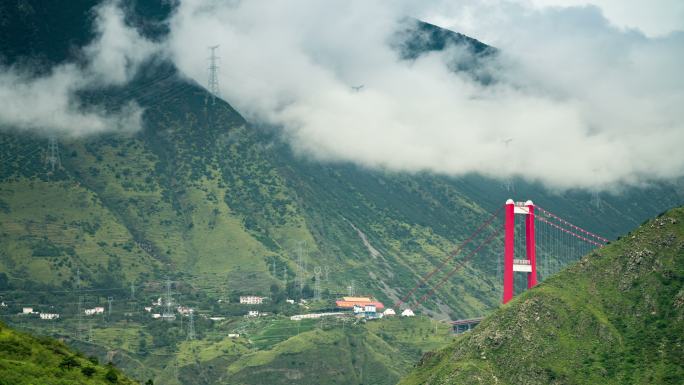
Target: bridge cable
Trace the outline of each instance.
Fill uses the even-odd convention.
[[[417,284],[399,301],[394,305],[397,307],[401,306],[419,287],[425,284],[427,280],[440,270],[450,261],[457,256],[466,245],[473,240],[476,235],[477,235],[498,216],[499,213],[503,210],[504,206],[500,206],[498,210],[493,214],[463,242],[453,251],[450,254],[441,264],[426,275],[421,278],[418,284]]]

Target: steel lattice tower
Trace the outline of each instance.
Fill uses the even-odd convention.
[[[167,278],[166,285],[166,299],[165,304],[166,308],[162,316],[166,321],[170,321],[175,320],[175,316],[173,312],[172,307],[173,301],[172,303],[171,288],[171,283],[170,279]]]
[[[320,267],[316,266],[314,269],[314,276],[315,280],[314,287],[314,300],[320,300],[321,298],[321,289],[320,285],[322,270]]]
[[[220,97],[220,93],[218,75],[218,61],[219,57],[217,56],[215,51],[220,46],[217,45],[209,47],[211,53],[209,59],[209,68],[208,89],[212,96],[212,105],[215,105],[215,97]]]
[[[50,134],[48,141],[48,147],[46,159],[46,164],[50,165],[50,170],[53,174],[56,168],[56,167],[60,167],[61,163],[59,155],[59,150],[57,138],[55,134]]]
[[[194,311],[193,309],[189,309],[189,323],[187,337],[188,340],[194,340],[196,336],[195,334],[194,319]]]
[[[77,313],[78,311],[77,319],[78,323],[77,324],[77,334],[80,341],[82,338],[82,317],[83,311],[82,306],[83,298],[81,292],[80,269],[81,268],[77,268],[76,286],[78,294],[78,304]]]

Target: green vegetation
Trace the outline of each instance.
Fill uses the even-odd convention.
[[[144,129],[82,138],[58,137],[61,164],[51,173],[46,166],[46,137],[0,126],[0,297],[10,305],[0,310],[2,316],[40,334],[58,335],[72,345],[126,369],[128,373],[166,385],[227,383],[391,384],[405,374],[424,352],[437,349],[450,340],[448,327],[422,318],[385,320],[363,324],[307,320],[295,323],[283,315],[330,309],[334,297],[345,292],[352,280],[357,293],[372,295],[389,305],[405,295],[421,277],[436,266],[511,194],[498,181],[472,175],[455,178],[424,173],[410,174],[373,170],[347,163],[317,163],[295,154],[278,132],[250,124],[223,100],[208,106],[206,90],[178,75],[169,63],[147,63],[131,84],[79,93],[84,108],[115,109],[134,101],[144,108]],[[92,0],[70,1],[52,5],[32,0],[13,0],[0,3],[0,49],[3,66],[36,62],[35,74],[46,71],[50,64],[63,62],[92,38]],[[589,207],[587,193],[569,192],[560,196],[536,184],[516,180],[516,198],[529,199],[603,236],[616,236],[656,213],[683,201],[682,186],[665,184],[608,197],[601,208]],[[501,252],[492,246],[447,282],[417,311],[445,318],[480,316],[497,307],[500,295],[496,264]],[[408,29],[402,55],[408,61],[426,51],[443,49],[449,41],[465,43],[481,55],[493,54],[490,48],[474,40],[419,23]],[[163,20],[176,2],[160,1],[122,1],[131,22],[148,37],[163,33]],[[196,340],[188,340],[188,318],[167,322],[155,320],[141,308],[165,293],[165,279],[173,280],[174,303],[195,308]],[[114,369],[94,368],[77,356],[76,363],[66,360],[63,372],[98,381],[124,381]],[[314,267],[327,267],[321,285],[327,302],[309,303],[309,308],[286,304],[285,299],[312,298]],[[27,304],[36,304],[36,311],[58,311],[61,319],[51,322],[15,316]],[[85,307],[106,306],[111,296],[114,310],[77,323],[77,312]],[[250,308],[234,303],[241,294],[271,296],[266,304]],[[266,318],[242,318],[249,308],[271,313]],[[292,281],[298,273],[304,280],[303,291]],[[306,269],[301,273],[297,265],[300,253]],[[486,74],[477,74],[477,81],[488,82]],[[421,288],[415,295],[421,297],[430,288]],[[214,322],[203,316],[226,317]]]
[[[72,351],[63,344],[50,338],[44,337],[37,338],[23,333],[17,332],[0,323],[0,385],[26,385],[37,384],[54,385],[73,384],[91,385],[117,384],[139,384],[127,378],[117,369],[111,365],[101,366],[94,360],[90,360]]]
[[[401,384],[558,384],[682,384],[684,378],[684,208],[677,208],[646,223],[620,240],[583,258],[579,263],[519,296],[484,321],[472,332],[460,337],[448,348],[425,356],[417,369],[404,380]]]
[[[237,293],[268,294],[271,284],[286,287],[285,277],[294,278],[299,245],[305,244],[306,279],[311,280],[313,267],[329,266],[327,288],[334,293],[343,292],[352,279],[359,293],[371,293],[388,304],[403,296],[423,274],[430,271],[491,212],[511,195],[496,181],[476,176],[453,178],[422,173],[409,175],[365,168],[346,163],[316,163],[295,154],[276,132],[250,125],[226,102],[207,107],[205,90],[180,78],[169,63],[148,64],[129,85],[85,92],[82,103],[114,109],[131,100],[145,108],[144,128],[141,132],[109,134],[86,138],[59,138],[61,166],[52,174],[45,168],[45,137],[3,128],[0,137],[3,166],[0,170],[0,268],[12,288],[73,289],[79,270],[82,286],[92,288],[122,288],[170,277],[203,290],[215,299]],[[68,53],[89,40],[91,21],[86,16],[96,1],[84,0],[54,7],[33,1],[10,2],[0,7],[9,22],[0,26],[0,44],[8,64],[30,61],[40,52],[38,63],[57,63],[68,59]],[[587,193],[572,192],[560,196],[536,184],[516,180],[516,193],[607,237],[620,234],[654,214],[682,202],[681,186],[664,184],[647,189],[627,191],[622,197],[607,196],[602,208],[589,207]],[[444,317],[478,316],[497,306],[499,294],[495,265],[500,252],[492,247],[438,290],[422,309]],[[418,22],[401,35],[399,48],[407,60],[451,43],[464,44],[482,55],[494,54],[489,47],[470,38]],[[166,2],[123,2],[132,22],[148,35],[159,33],[153,25],[172,9]],[[14,41],[17,33],[33,42]]]
[[[261,350],[241,356],[228,366],[228,378],[230,383],[249,384],[287,384],[293,381],[303,384],[395,384],[427,349],[441,347],[450,340],[450,328],[448,324],[434,322],[427,318],[393,318],[357,324],[351,320],[310,320],[309,324],[301,326],[302,330],[309,329],[272,346],[267,350]],[[286,326],[281,324],[281,331]]]

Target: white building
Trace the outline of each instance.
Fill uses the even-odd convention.
[[[407,317],[411,317],[415,316],[414,312],[410,309],[405,309],[401,314],[402,316]]]
[[[55,313],[40,313],[39,315],[41,320],[52,320],[57,319],[61,316],[59,314]]]
[[[292,299],[286,299],[286,302],[290,304],[294,304],[296,302]]]
[[[240,304],[262,304],[263,302],[264,297],[254,296],[240,296],[239,300]]]
[[[144,307],[144,310],[147,312],[151,312],[152,308],[151,306],[147,306],[149,307]]]
[[[240,334],[236,333],[229,333],[228,336],[230,338],[239,338],[240,336]]]
[[[96,307],[89,309],[85,309],[85,314],[90,316],[91,315],[103,314],[104,312],[104,307]]]
[[[22,312],[22,314],[34,314],[33,308],[31,307],[23,307]]]
[[[391,308],[387,308],[383,313],[384,316],[392,316],[396,315],[396,312]]]
[[[323,317],[332,316],[341,317],[346,315],[348,313],[340,312],[331,312],[327,313],[314,313],[295,315],[290,317],[290,320],[297,321],[304,319],[315,319]]]
[[[157,313],[153,313],[155,314],[152,314],[152,318],[154,319],[158,319],[161,318],[161,314]]]
[[[258,317],[260,313],[257,311],[251,310],[249,311],[247,316],[250,317]]]

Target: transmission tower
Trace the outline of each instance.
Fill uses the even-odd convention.
[[[504,180],[503,185],[504,189],[508,192],[513,192],[515,188],[513,179],[509,177]]]
[[[167,278],[166,285],[166,308],[162,316],[166,321],[171,321],[175,319],[175,316],[172,309],[171,283],[170,279]]]
[[[299,242],[298,249],[298,271],[297,278],[299,286],[300,296],[304,288],[305,280],[305,273],[304,258],[304,254],[305,242]]]
[[[593,193],[592,191],[592,196],[591,201],[593,205],[594,205],[596,209],[600,209],[601,207],[602,202],[598,191],[594,191]]]
[[[314,276],[315,280],[314,287],[314,300],[320,300],[321,298],[321,292],[320,283],[322,271],[320,267],[316,266],[314,269]]]
[[[48,141],[48,146],[46,159],[46,163],[50,168],[50,172],[54,173],[55,169],[61,166],[61,162],[60,160],[58,143],[57,138],[55,134],[50,134]]]
[[[218,45],[208,47],[211,52],[209,59],[209,68],[208,89],[211,94],[212,101],[212,105],[216,104],[215,103],[215,98],[220,96],[219,84],[218,75],[218,61],[219,57],[216,54],[216,49],[220,46]]]
[[[348,287],[348,295],[351,296],[355,296],[355,289],[354,285],[355,283],[353,279]]]
[[[80,279],[80,268],[77,268],[76,286],[78,293],[78,303],[77,314],[78,312],[77,319],[77,329],[78,327],[77,334],[80,341],[82,338],[82,315],[83,311],[82,306],[83,297],[82,297],[80,288],[81,284]]]
[[[135,286],[133,282],[132,281],[130,286],[131,294],[131,299],[135,299]]]
[[[108,318],[112,319],[111,318],[112,308],[113,299],[115,299],[111,296],[110,295],[107,299],[108,303]]]
[[[329,265],[325,265],[324,267],[325,275],[325,281],[327,282],[329,281],[329,277],[330,269]]]
[[[189,321],[187,337],[188,340],[194,340],[195,338],[194,317],[194,311],[193,309],[189,309]]]

